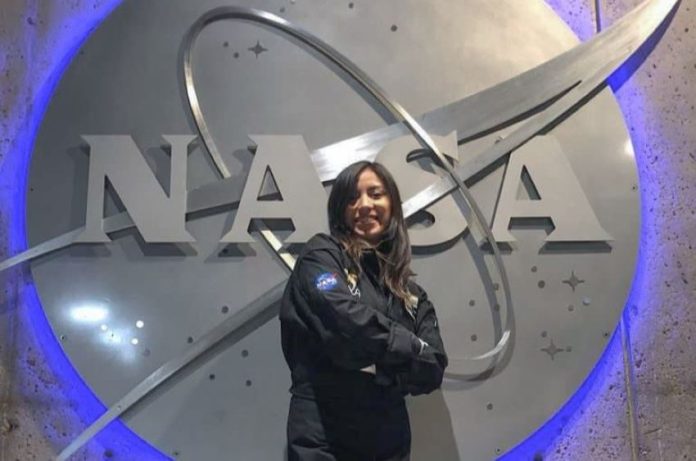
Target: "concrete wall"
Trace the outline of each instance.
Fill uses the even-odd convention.
[[[10,241],[6,217],[18,194],[16,178],[7,177],[8,162],[15,161],[8,153],[17,150],[26,152],[31,148],[16,139],[17,134],[33,129],[30,115],[51,71],[56,67],[60,58],[75,44],[67,40],[74,34],[65,34],[66,30],[71,29],[79,36],[79,30],[86,31],[93,27],[96,17],[101,17],[114,2],[94,0],[79,1],[8,0],[0,4],[0,204],[0,260],[17,251],[17,242]],[[2,275],[0,297],[0,460],[21,461],[37,459],[44,460],[54,455],[84,428],[74,410],[79,403],[69,399],[69,391],[56,379],[47,357],[36,339],[36,333],[27,316],[27,306],[19,301],[29,279],[27,271],[19,269]],[[79,460],[110,459],[114,453],[128,453],[124,450],[95,443],[74,458]],[[126,455],[116,459],[129,459]]]
[[[696,195],[696,81],[696,1],[683,1],[670,27],[651,55],[630,80],[618,89],[617,94],[629,126],[635,148],[641,184],[643,226],[640,261],[625,318],[629,323],[631,364],[636,427],[634,433],[639,458],[649,460],[696,459],[696,443],[693,438],[696,428],[696,380],[694,376],[696,336],[694,328],[696,321],[696,207],[693,202]],[[631,459],[631,435],[628,412],[629,394],[625,385],[621,348],[615,345],[608,372],[582,413],[575,415],[548,451],[551,459]],[[600,9],[601,22],[606,27],[639,2],[634,0],[604,0]]]
[[[693,353],[696,340],[696,259],[693,248],[696,244],[696,53],[696,0],[684,0],[665,36],[634,76],[616,90],[634,141],[640,175],[643,204],[642,252],[633,290],[624,319],[629,347],[622,347],[622,334],[616,334],[601,365],[602,369],[579,408],[558,425],[558,434],[535,441],[518,454],[528,459],[631,459],[634,451],[640,459],[655,460],[696,459],[696,444],[692,437],[696,429],[696,359]],[[68,443],[83,427],[76,415],[68,392],[54,376],[19,300],[29,277],[20,269],[3,275],[0,296],[0,460],[46,459]],[[16,201],[16,181],[6,175],[9,152],[29,149],[15,140],[16,133],[31,129],[30,116],[34,104],[61,52],[69,46],[62,31],[67,28],[87,30],[114,2],[77,0],[66,1],[4,0],[0,9],[0,211]],[[594,23],[594,0],[564,1],[550,2],[583,38]],[[94,442],[75,459],[129,459],[127,448]],[[601,0],[600,21],[605,27],[636,4],[638,0]],[[17,243],[7,240],[7,220],[0,214],[0,260],[15,252]]]

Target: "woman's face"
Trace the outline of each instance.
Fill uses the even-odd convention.
[[[358,178],[355,195],[346,208],[344,218],[346,223],[354,235],[373,245],[378,243],[387,228],[391,218],[392,212],[391,200],[382,181],[372,169],[368,167],[361,172]]]

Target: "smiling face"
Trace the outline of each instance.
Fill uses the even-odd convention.
[[[353,198],[346,207],[344,216],[345,222],[355,236],[373,245],[377,245],[388,226],[392,215],[392,208],[391,199],[383,182],[377,174],[370,168],[365,168],[359,175]]]

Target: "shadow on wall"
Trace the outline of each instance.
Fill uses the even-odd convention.
[[[449,411],[441,391],[437,391],[429,395],[408,399],[408,408],[411,416],[412,448],[411,459],[418,460],[460,461],[459,454],[454,435]]]

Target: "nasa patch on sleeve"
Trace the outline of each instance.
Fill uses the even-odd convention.
[[[319,275],[315,280],[315,285],[318,290],[323,291],[328,291],[332,289],[337,285],[338,281],[338,277],[336,273],[327,272]]]

